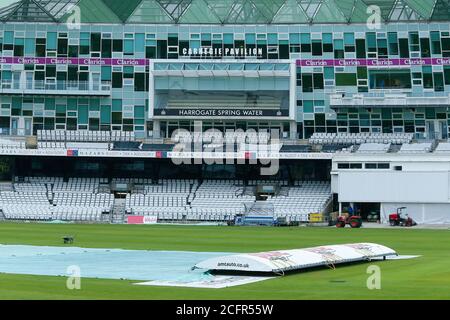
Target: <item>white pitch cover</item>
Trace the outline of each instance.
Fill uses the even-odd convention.
[[[336,264],[363,261],[369,261],[376,258],[392,256],[396,256],[398,254],[392,249],[382,245],[371,243],[355,243],[351,244],[329,245],[300,249],[275,251],[245,254],[241,254],[225,256],[208,259],[197,264],[195,268],[210,270],[229,271],[265,272],[276,273],[320,266],[332,266]]]

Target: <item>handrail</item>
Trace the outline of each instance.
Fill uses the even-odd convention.
[[[0,89],[14,90],[33,91],[52,91],[50,90],[58,91],[65,90],[88,91],[102,91],[109,92],[111,89],[111,82],[109,81],[94,82],[88,81],[84,81],[48,80],[16,81],[11,80],[7,79],[2,79]]]

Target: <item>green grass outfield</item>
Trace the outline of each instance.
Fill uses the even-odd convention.
[[[94,248],[110,248],[202,251],[241,252],[256,252],[265,250],[290,249],[329,244],[356,242],[375,242],[395,249],[401,255],[422,255],[422,257],[409,260],[385,261],[373,263],[381,267],[381,290],[368,290],[365,284],[369,275],[366,271],[369,264],[338,266],[336,270],[324,269],[302,272],[257,283],[222,289],[205,289],[141,286],[132,285],[133,281],[92,279],[82,278],[81,290],[66,290],[66,277],[37,276],[0,274],[0,299],[450,299],[450,230],[408,229],[375,229],[299,228],[184,226],[88,225],[62,224],[0,223],[0,244],[18,244],[62,246],[61,236],[68,234],[76,235],[75,246]]]

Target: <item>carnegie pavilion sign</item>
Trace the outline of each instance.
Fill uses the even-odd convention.
[[[244,48],[224,48],[226,49],[220,48],[183,48],[182,53],[183,56],[197,56],[195,55],[220,57],[225,56],[236,56],[240,57],[244,56],[261,57],[263,54],[263,48],[248,48],[242,47]]]

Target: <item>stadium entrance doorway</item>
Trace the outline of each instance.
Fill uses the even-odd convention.
[[[380,203],[354,203],[353,205],[353,209],[354,213],[361,216],[364,221],[373,222],[381,221],[380,220]]]

